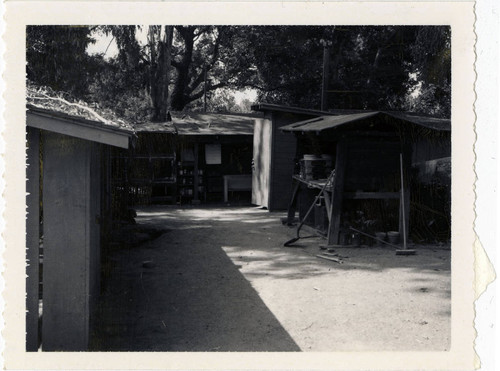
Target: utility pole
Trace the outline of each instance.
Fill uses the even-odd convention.
[[[321,110],[327,110],[327,98],[328,83],[329,75],[330,53],[330,48],[333,42],[322,39],[320,42],[323,46],[323,73],[322,80],[321,103]]]

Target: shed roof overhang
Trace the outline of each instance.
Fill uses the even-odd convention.
[[[27,126],[78,138],[108,145],[128,149],[131,141],[135,136],[133,131],[130,131],[117,126],[106,125],[100,122],[89,120],[79,117],[75,117],[57,112],[28,106],[27,117]]]
[[[295,107],[291,107],[283,105],[264,103],[260,103],[251,106],[251,109],[255,111],[263,111],[261,112],[270,111],[281,112],[298,114],[313,115],[318,116],[332,114],[327,111],[325,111]]]
[[[451,124],[450,120],[431,117],[420,116],[408,113],[396,112],[366,111],[367,112],[339,115],[334,115],[322,116],[315,118],[301,121],[279,128],[283,131],[288,132],[320,132],[341,127],[346,124],[350,124],[378,116],[384,116],[399,120],[405,121],[419,126],[438,131],[451,131]]]
[[[171,121],[160,123],[148,123],[136,125],[136,131],[142,133],[156,133],[175,134],[183,136],[253,136],[255,120],[261,115],[249,115],[206,113],[184,113],[173,112]]]

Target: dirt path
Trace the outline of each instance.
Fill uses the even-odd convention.
[[[417,256],[397,256],[391,248],[343,248],[336,251],[342,258],[343,264],[317,258],[319,239],[301,240],[302,248],[283,248],[283,242],[294,236],[295,230],[282,226],[279,220],[280,214],[253,208],[149,208],[138,211],[139,226],[169,230],[158,238],[137,247],[118,251],[113,254],[114,269],[107,285],[101,309],[95,348],[101,350],[214,351],[300,351],[385,350],[447,350],[450,344],[450,250],[419,248]]]

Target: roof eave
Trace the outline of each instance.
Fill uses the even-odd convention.
[[[263,112],[268,111],[284,112],[289,113],[302,114],[316,116],[320,116],[331,115],[331,113],[327,111],[300,108],[298,107],[291,107],[282,105],[265,103],[257,103],[259,104],[251,105],[251,109],[255,111],[259,111]]]
[[[69,136],[113,146],[128,149],[136,135],[133,131],[118,127],[114,127],[95,121],[84,119],[80,117],[74,117],[69,115],[37,108],[28,107],[26,123],[27,126]]]

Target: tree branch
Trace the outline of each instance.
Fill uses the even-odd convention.
[[[200,98],[204,95],[204,90],[202,90],[186,98],[187,103],[188,103],[192,102]],[[212,91],[227,86],[227,84],[222,82],[217,84],[208,86],[207,87],[206,91]]]

